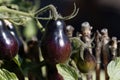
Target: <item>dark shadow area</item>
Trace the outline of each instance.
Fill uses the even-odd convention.
[[[70,15],[68,14],[72,13],[73,9],[73,3],[75,2],[78,8],[80,9],[78,15],[74,18],[70,20],[67,20],[66,22],[68,26],[69,24],[74,26],[75,28],[75,34],[78,31],[80,31],[81,23],[85,21],[88,21],[89,22],[92,27],[93,25],[93,32],[97,30],[97,29],[100,30],[103,28],[108,28],[109,33],[110,37],[114,36],[118,37],[118,39],[120,38],[119,35],[120,18],[120,14],[117,9],[113,8],[114,7],[99,5],[97,2],[97,0],[63,0],[65,1],[57,0],[41,0],[41,7],[45,6],[49,4],[52,4],[56,6],[59,13],[63,15],[63,16]],[[45,26],[45,22],[43,21],[42,20],[43,26]]]

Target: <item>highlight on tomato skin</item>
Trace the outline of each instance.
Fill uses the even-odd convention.
[[[23,43],[21,39],[19,38],[22,37],[18,35],[17,30],[13,24],[9,21],[8,20],[4,20],[5,24],[7,27],[7,28],[13,36],[17,39],[19,47],[23,46]]]
[[[11,34],[5,25],[4,21],[0,19],[0,57],[1,59],[5,59],[8,60],[13,58],[13,56],[14,58],[17,53],[19,49],[18,48],[18,43],[15,37],[12,35]]]
[[[69,59],[71,51],[71,44],[65,32],[65,28],[66,26],[64,21],[63,20],[59,20],[59,19],[57,20],[51,20],[48,22],[45,30],[46,30],[42,38],[41,43],[41,51],[44,58],[47,63],[52,64],[63,63]]]

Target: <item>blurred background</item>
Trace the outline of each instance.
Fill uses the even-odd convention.
[[[67,25],[71,25],[74,26],[75,30],[74,34],[75,33],[77,33],[75,32],[80,31],[81,23],[85,21],[88,21],[89,22],[92,27],[93,25],[93,32],[97,30],[95,29],[101,30],[103,28],[108,28],[108,30],[110,37],[115,36],[119,39],[120,39],[120,35],[119,37],[120,31],[119,32],[120,22],[120,0],[41,0],[41,7],[45,6],[49,4],[52,4],[56,6],[59,13],[64,16],[69,15],[71,12],[72,14],[73,8],[73,3],[77,3],[76,4],[79,9],[79,12],[77,16],[74,18],[70,20],[68,20],[66,21]]]

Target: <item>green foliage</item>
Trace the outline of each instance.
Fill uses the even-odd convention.
[[[79,37],[72,37],[74,38],[70,38],[70,40],[72,47],[72,55],[74,56],[72,56],[74,59],[78,57],[79,59],[79,54],[81,53],[79,53],[81,45],[83,44],[79,42],[81,41],[80,40]]]
[[[15,0],[0,0],[0,4],[6,3],[10,3],[14,1]]]
[[[4,69],[0,69],[0,80],[18,80],[17,76],[12,72],[7,71],[9,70]]]
[[[26,18],[28,19],[26,20],[27,22],[23,25],[25,26],[24,31],[24,36],[28,39],[30,39],[37,34],[37,29],[35,23],[36,22],[32,19],[30,18]]]
[[[72,46],[72,56],[71,57],[76,63],[78,59],[79,61],[79,58],[82,58],[84,61],[83,54],[84,56],[83,50],[84,52],[85,45],[80,39],[79,37],[74,37],[70,39]]]
[[[18,27],[22,26],[23,28],[23,32],[21,33],[19,33],[19,29],[18,28],[18,33],[26,38],[27,39],[22,41],[25,43],[27,43],[28,40],[31,40],[32,37],[36,36],[37,32],[37,29],[40,29],[42,33],[44,31],[44,27],[43,26],[38,19],[48,20],[52,18],[58,16],[56,8],[52,5],[45,6],[44,8],[38,10],[39,7],[40,9],[40,0],[5,0],[0,0],[0,18],[6,19],[7,20],[13,24]],[[23,54],[25,58],[19,56],[19,54],[16,56],[11,60],[10,61],[4,60],[4,64],[1,64],[0,73],[0,80],[17,80],[22,77],[22,79],[21,80],[24,78],[30,78],[31,80],[31,74],[33,78],[33,79],[40,80],[44,80],[42,73],[45,73],[41,71],[41,69],[44,65],[45,67],[45,62],[40,60],[41,61],[35,61],[27,58],[28,56],[26,58],[26,54],[29,55],[28,53],[29,49],[27,47],[27,49],[23,51],[26,51],[25,54],[23,53],[25,52],[21,53],[20,54]],[[63,64],[59,64],[57,67],[60,74],[63,76],[64,80],[78,80],[78,75],[75,69],[67,65]],[[51,18],[39,18],[38,16],[47,10],[52,12],[51,17]],[[77,14],[78,10],[78,8],[76,12],[76,5],[75,8],[73,12],[70,16],[64,17],[61,16],[60,18],[63,19],[70,19],[74,17]],[[81,43],[78,42],[80,41],[75,40],[73,41],[74,51],[79,50]],[[22,45],[26,48],[27,44],[26,45]],[[53,14],[56,13],[55,15]],[[17,36],[20,37],[22,36]],[[34,57],[33,55],[32,57]],[[46,77],[45,75],[44,77]]]
[[[58,72],[63,76],[64,80],[78,80],[78,76],[74,68],[71,67],[67,65],[63,64],[59,64],[58,66],[57,64]]]
[[[22,60],[20,58],[18,54],[13,58],[13,61],[18,65],[16,66],[21,67]]]
[[[109,80],[120,80],[120,57],[118,57],[114,60],[113,60],[109,63],[107,68],[108,74],[110,78]]]

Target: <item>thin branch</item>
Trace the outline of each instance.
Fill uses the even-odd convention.
[[[98,30],[97,30],[95,38],[96,48],[95,47],[96,59],[97,64],[96,67],[96,80],[100,80],[100,70],[101,58],[100,60],[101,56],[101,45],[102,47],[101,42],[101,35]]]
[[[110,40],[109,36],[108,35],[108,29],[105,28],[101,30],[102,36],[102,41],[101,39],[102,43],[102,47],[103,61],[105,74],[105,80],[109,80],[108,73],[107,72],[107,68],[109,55],[109,44],[108,44]]]
[[[90,22],[83,22],[81,25],[82,36],[81,37],[83,41],[87,46],[87,50],[91,53],[89,54],[92,55],[92,51],[91,38],[91,31],[92,29],[89,23]],[[89,71],[86,76],[87,80],[93,80],[92,74],[91,71]],[[85,56],[87,56],[86,54]],[[91,58],[92,58],[92,57],[91,56]],[[94,62],[94,61],[93,60],[93,62]],[[92,65],[93,65],[93,64],[92,63]]]
[[[24,12],[16,10],[10,9],[4,6],[0,6],[0,12],[5,12],[17,14],[24,16],[31,17],[35,16],[31,13],[25,12]]]
[[[112,42],[111,40],[112,43],[110,47],[112,55],[113,55],[113,59],[115,59],[117,56],[117,37],[112,37]]]
[[[51,10],[53,19],[57,20],[56,19],[58,18],[58,14],[56,9],[55,6],[54,6],[51,4],[47,6],[42,8],[34,13],[34,15],[38,16],[39,15],[48,10]]]
[[[78,14],[79,10],[79,9],[80,8],[76,9],[76,4],[74,2],[74,7],[73,11],[70,15],[65,17],[61,17],[61,19],[66,20],[72,19],[73,18]]]

